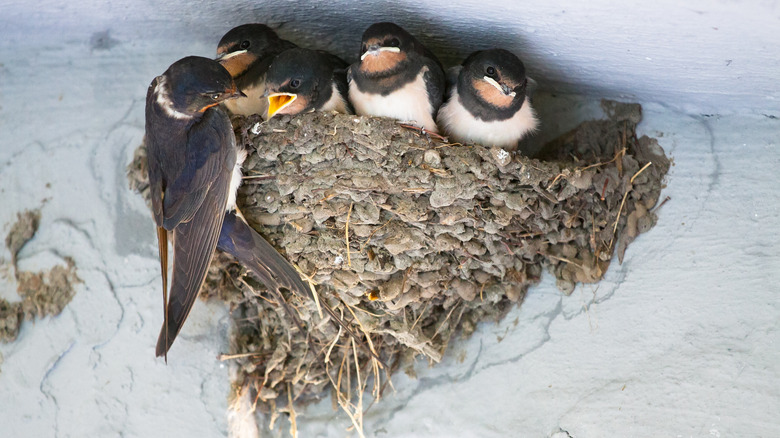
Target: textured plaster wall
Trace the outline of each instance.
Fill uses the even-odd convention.
[[[0,226],[4,234],[21,209],[43,207],[40,231],[19,255],[22,269],[42,269],[73,256],[83,280],[73,301],[60,316],[25,324],[17,341],[0,347],[0,436],[223,436],[226,432],[227,371],[214,357],[227,350],[228,314],[218,303],[198,303],[166,366],[152,354],[161,319],[158,264],[151,218],[142,201],[127,189],[123,169],[143,136],[143,100],[148,82],[175,60],[190,53],[211,56],[221,34],[238,23],[260,21],[274,24],[283,36],[350,57],[366,24],[388,18],[408,26],[451,62],[473,49],[496,45],[516,50],[547,91],[539,102],[543,126],[540,138],[548,138],[600,113],[596,100],[607,96],[639,101],[647,108],[642,131],[656,137],[675,161],[658,226],[632,244],[622,266],[613,265],[602,284],[578,288],[571,297],[562,297],[549,279],[530,291],[527,301],[499,325],[484,324],[472,339],[454,345],[438,368],[417,364],[418,380],[396,375],[395,388],[365,419],[368,436],[568,436],[780,437],[780,300],[780,192],[780,86],[780,5],[774,1],[608,2],[417,2],[216,2],[158,1],[12,2],[0,0]],[[326,402],[300,413],[301,436],[345,436],[348,422]],[[0,297],[17,300],[13,276],[0,276]],[[272,435],[286,434],[284,423]]]

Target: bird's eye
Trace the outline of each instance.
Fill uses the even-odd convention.
[[[300,86],[301,82],[301,81],[297,79],[294,79],[290,81],[290,87],[293,88],[297,88]]]
[[[212,96],[211,94],[211,98],[214,100],[217,100],[221,97],[220,94],[214,94]]]
[[[396,38],[394,38],[389,41],[389,46],[392,47],[400,47],[400,41]]]
[[[243,49],[248,49],[250,46],[250,41],[246,40],[242,42],[241,41],[240,48]]]
[[[496,71],[494,67],[492,66],[488,66],[486,69],[486,71],[487,75],[492,77],[493,76],[496,74]]]

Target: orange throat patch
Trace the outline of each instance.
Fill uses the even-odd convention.
[[[472,79],[472,85],[478,96],[484,101],[498,108],[507,108],[511,106],[514,100],[514,96],[507,95],[485,80],[480,78],[481,79]]]
[[[390,71],[406,59],[406,55],[402,52],[380,51],[375,54],[367,54],[360,64],[360,69],[364,72],[370,74],[375,74]]]
[[[228,71],[230,75],[234,78],[244,73],[249,67],[253,63],[257,60],[257,56],[247,52],[242,54],[238,55],[219,61],[222,66]]]

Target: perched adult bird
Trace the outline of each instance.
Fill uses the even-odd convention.
[[[267,119],[277,114],[286,114],[293,115],[314,111],[335,111],[346,114],[353,112],[347,96],[346,70],[348,66],[341,58],[323,51],[295,48],[286,51],[275,57],[266,75],[266,92],[268,104]]]
[[[239,26],[232,29],[223,36],[218,45],[216,58],[228,71],[234,79],[239,89],[246,94],[246,97],[228,101],[225,105],[231,113],[243,115],[259,114],[264,117],[267,112],[267,100],[264,96],[265,92],[265,75],[275,56],[286,50],[297,47],[294,43],[280,38],[273,30],[264,24],[254,23]]]
[[[236,192],[241,181],[241,165],[247,153],[237,148],[234,133],[228,116],[218,105],[223,102],[243,96],[226,69],[212,59],[198,57],[186,57],[174,63],[149,86],[146,103],[146,140],[149,180],[153,214],[157,226],[158,246],[162,270],[164,306],[164,322],[156,348],[156,356],[166,355],[194,304],[216,247],[228,252],[255,273],[269,289],[277,294],[283,288],[309,297],[313,293],[302,281],[295,269],[269,244],[243,221],[236,209]],[[168,233],[172,234],[173,266],[169,300],[167,271]]]
[[[492,49],[473,53],[459,66],[449,70],[450,90],[447,102],[439,109],[438,122],[444,133],[451,140],[463,143],[472,142],[488,146],[495,146],[514,150],[523,137],[537,128],[538,121],[527,96],[528,84],[524,66],[520,59],[509,51],[501,49]]]
[[[374,24],[367,28],[363,35],[360,53],[360,61],[350,66],[348,71],[349,91],[349,98],[355,110],[356,114],[389,117],[409,122],[433,133],[438,132],[435,121],[437,112],[442,102],[445,86],[445,76],[440,61],[413,36],[396,24],[384,22]]]

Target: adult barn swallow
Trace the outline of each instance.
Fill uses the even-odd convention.
[[[450,140],[461,142],[474,142],[483,145],[514,149],[523,137],[537,128],[538,121],[527,96],[528,82],[523,64],[519,58],[507,50],[498,49],[473,52],[460,67],[455,67],[448,72],[451,84],[448,100],[440,109],[438,115],[439,125]]]
[[[176,62],[152,82],[147,93],[146,108],[146,140],[149,179],[153,214],[157,227],[158,245],[163,280],[164,322],[156,347],[156,356],[166,355],[189,313],[194,303],[217,245],[234,256],[257,275],[270,290],[278,294],[281,288],[311,296],[310,288],[305,286],[293,267],[238,216],[236,209],[236,192],[241,181],[241,165],[247,153],[237,148],[234,133],[228,116],[218,105],[222,102],[243,96],[226,69],[213,60],[200,57],[187,57]],[[172,234],[173,266],[169,300],[167,271],[168,233]]]
[[[230,30],[223,36],[218,45],[216,58],[228,71],[234,79],[239,89],[246,94],[246,97],[228,101],[224,104],[232,114],[246,115],[259,114],[264,118],[267,112],[267,100],[264,96],[265,92],[265,75],[275,56],[286,50],[297,47],[294,43],[280,38],[272,29],[263,24],[255,23],[241,25]]]
[[[360,55],[360,61],[350,66],[348,71],[349,91],[349,98],[357,114],[388,117],[410,122],[436,134],[437,128],[435,121],[437,112],[442,102],[445,86],[445,76],[439,59],[413,36],[396,24],[384,22],[371,25],[363,34]]]
[[[314,111],[335,111],[345,114],[352,114],[352,108],[348,101],[348,87],[346,77],[346,71],[348,64],[338,57],[323,51],[295,48],[286,51],[275,57],[266,75],[266,92],[268,104],[268,119],[277,114],[286,114],[293,115]]]

